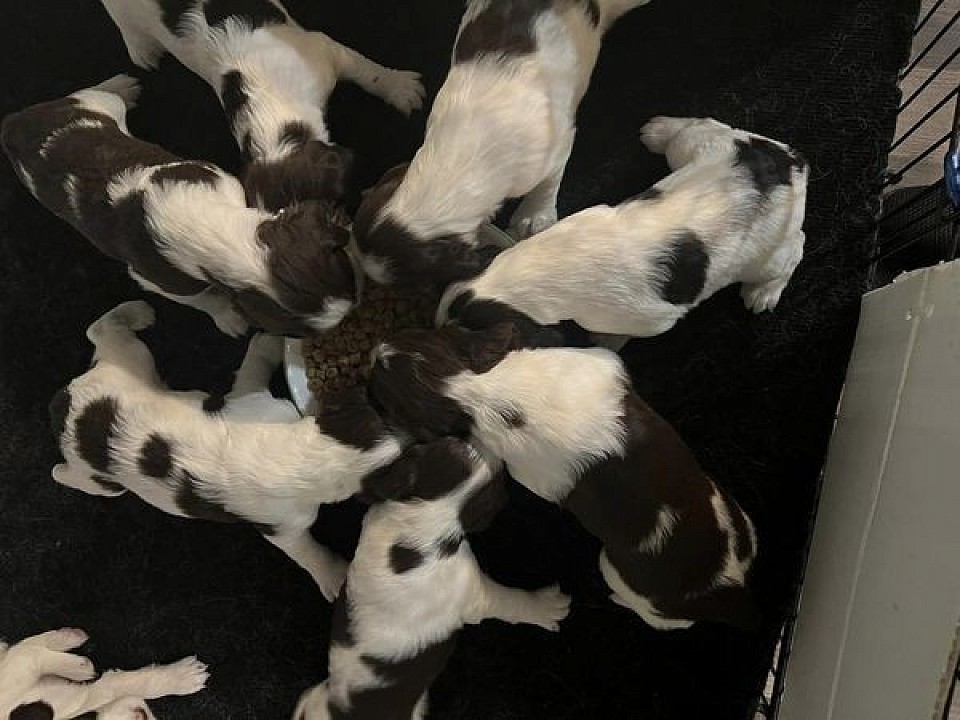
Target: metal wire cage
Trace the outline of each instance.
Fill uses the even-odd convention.
[[[880,212],[874,221],[875,243],[870,265],[873,287],[884,285],[901,272],[960,258],[960,58],[960,45],[954,41],[960,25],[960,0],[952,0],[951,6],[943,7],[948,0],[935,0],[923,13],[914,30],[915,55],[899,76],[903,99],[898,109],[898,133],[891,145],[888,166],[880,182],[881,199]],[[786,667],[792,648],[796,620],[799,610],[806,567],[805,559],[795,591],[791,611],[782,629],[767,680],[750,720],[774,720],[778,718],[785,685]],[[960,668],[959,664],[953,673],[942,720],[949,720],[952,703],[960,705]],[[808,557],[816,512],[811,517],[804,558]],[[819,505],[822,476],[818,481],[815,508]],[[934,55],[944,58],[932,63]]]
[[[876,248],[872,259],[876,285],[882,284],[897,273],[960,257],[960,84],[957,73],[960,68],[960,44],[955,44],[956,28],[960,28],[960,2],[957,8],[925,45],[919,49],[901,75],[901,84],[905,97],[898,109],[902,128],[890,147],[890,165],[882,180],[882,209],[876,223]],[[932,31],[932,18],[943,16],[945,0],[937,0],[916,25],[915,36]],[[939,166],[939,177],[932,181],[929,168]],[[943,59],[933,66],[930,60],[936,54],[943,54]],[[952,108],[952,123],[947,119]]]

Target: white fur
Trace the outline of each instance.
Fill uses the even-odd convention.
[[[329,657],[330,678],[305,693],[293,716],[295,720],[329,720],[328,698],[344,709],[349,707],[351,693],[380,686],[380,680],[361,659],[364,655],[397,661],[412,657],[425,647],[446,639],[467,624],[476,624],[488,619],[533,624],[554,632],[569,610],[569,598],[553,586],[532,592],[501,586],[481,571],[465,537],[454,555],[439,558],[432,547],[445,538],[462,533],[458,514],[467,497],[492,480],[492,467],[474,452],[472,474],[455,491],[436,500],[389,501],[373,506],[365,516],[358,548],[346,579],[353,645],[345,647],[332,644]],[[390,548],[398,543],[422,550],[427,560],[413,569],[398,575],[389,565]],[[420,720],[426,712],[427,694],[422,695],[410,719]]]
[[[268,389],[270,374],[282,362],[282,340],[261,334],[252,340],[225,407],[216,416],[202,411],[204,393],[171,391],[158,379],[149,350],[132,333],[153,323],[153,310],[140,300],[122,304],[91,325],[87,335],[96,346],[94,367],[68,385],[72,400],[61,445],[66,462],[53,468],[54,480],[92,494],[110,495],[90,477],[101,474],[163,511],[177,515],[183,514],[174,501],[175,484],[144,475],[137,462],[144,442],[154,433],[171,441],[175,469],[190,472],[204,489],[220,500],[228,511],[255,523],[270,526],[275,532],[265,536],[310,573],[328,600],[334,598],[346,571],[343,560],[314,541],[309,531],[320,504],[342,501],[359,491],[361,479],[369,472],[389,463],[401,453],[400,440],[387,436],[368,452],[343,443],[321,432],[313,418],[302,418],[290,402],[272,397]],[[120,426],[110,443],[113,461],[109,473],[98,473],[77,452],[74,421],[90,401],[104,397],[113,397],[119,404]]]
[[[47,704],[53,711],[53,720],[67,720],[89,712],[96,712],[98,720],[154,720],[144,700],[173,695],[187,695],[202,691],[209,675],[204,664],[191,657],[169,665],[156,665],[129,672],[109,671],[93,682],[96,673],[90,659],[69,652],[86,642],[88,636],[81,629],[61,629],[30,637],[10,647],[0,644],[0,717],[6,718],[17,707],[39,701]]]
[[[424,143],[415,155],[401,184],[379,214],[378,222],[388,218],[400,224],[421,242],[448,235],[459,235],[467,244],[475,244],[477,228],[491,217],[508,197],[525,197],[510,221],[511,233],[522,238],[544,229],[556,221],[557,193],[574,140],[576,110],[588,86],[605,30],[623,13],[648,1],[600,0],[601,24],[595,28],[579,3],[557,3],[539,18],[534,29],[538,49],[532,54],[502,57],[489,55],[454,63],[436,98],[428,120]],[[488,5],[487,0],[471,0],[461,21],[461,29]],[[383,273],[374,274],[368,266],[371,276],[383,282]]]
[[[421,107],[425,93],[418,73],[383,67],[320,32],[307,31],[298,25],[275,0],[270,1],[287,15],[286,23],[270,25],[252,30],[246,23],[229,20],[222,27],[212,28],[207,25],[199,1],[187,12],[178,34],[171,33],[163,23],[160,7],[155,0],[102,0],[105,8],[120,30],[132,61],[141,67],[152,68],[166,51],[207,82],[220,95],[222,75],[239,69],[249,87],[250,108],[232,129],[239,144],[249,132],[253,157],[273,160],[285,153],[279,142],[280,129],[287,122],[302,122],[312,129],[318,139],[328,143],[329,134],[324,121],[325,104],[339,79],[348,79],[406,114]]]
[[[449,287],[438,308],[438,323],[446,322],[449,305],[461,292],[471,289],[477,298],[497,300],[546,325],[570,319],[592,332],[649,337],[669,330],[689,310],[725,286],[742,281],[744,303],[757,313],[774,307],[801,258],[804,241],[803,224],[808,170],[794,169],[791,185],[776,187],[768,198],[757,192],[746,169],[737,165],[734,142],[759,136],[707,119],[655,118],[643,128],[644,141],[654,152],[665,152],[673,173],[655,186],[663,194],[655,200],[634,199],[615,207],[599,206],[583,210],[500,254],[480,277]],[[658,290],[663,258],[679,231],[695,231],[710,257],[704,287],[692,303],[679,305],[665,301]]]

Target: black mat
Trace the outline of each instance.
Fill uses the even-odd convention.
[[[625,198],[666,173],[665,164],[642,149],[636,130],[651,114],[704,114],[788,141],[812,160],[807,255],[775,314],[748,316],[734,288],[721,293],[662,338],[633,343],[626,352],[640,392],[683,433],[707,469],[732,491],[757,522],[762,547],[753,581],[768,617],[765,632],[751,636],[715,626],[662,635],[610,603],[596,569],[597,545],[570,520],[516,488],[512,505],[475,546],[483,564],[500,580],[532,588],[558,579],[575,598],[574,612],[559,635],[493,623],[468,630],[432,697],[432,718],[612,720],[745,717],[771,656],[777,620],[785,612],[855,326],[877,177],[894,127],[896,70],[905,57],[919,0],[657,0],[626,18],[610,33],[582,110],[578,140],[561,193],[562,212]],[[57,457],[47,429],[46,404],[54,390],[86,367],[90,352],[82,331],[101,312],[140,293],[119,268],[33,201],[2,162],[0,179],[0,634],[13,638],[60,625],[81,625],[93,634],[88,650],[100,666],[130,667],[197,653],[213,667],[208,692],[155,703],[160,718],[287,718],[301,689],[325,677],[329,609],[306,575],[249,529],[173,519],[133,499],[100,500],[57,486],[48,474]],[[67,93],[129,68],[119,36],[95,1],[7,2],[0,27],[1,113]],[[295,16],[389,65],[422,70],[431,95],[442,81],[460,10],[453,0],[353,0],[343,3],[304,1],[288,3]],[[235,171],[239,160],[212,92],[169,59],[147,81],[143,102],[129,119],[132,131],[184,155],[207,158]],[[216,335],[201,315],[151,298],[159,310],[159,327],[149,335],[162,369],[176,387],[223,387],[243,348]],[[334,137],[357,150],[361,180],[370,182],[385,168],[412,155],[422,134],[424,114],[407,121],[380,102],[346,86],[334,96],[329,118]],[[357,531],[358,510],[350,505],[322,512],[318,533],[348,551]]]

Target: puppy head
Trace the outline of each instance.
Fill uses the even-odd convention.
[[[331,714],[328,706],[329,694],[327,680],[303,692],[295,709],[292,720],[330,720]]]
[[[283,153],[279,158],[259,158],[252,161],[245,170],[242,180],[248,205],[275,211],[293,204],[313,200],[337,201],[344,195],[349,172],[353,162],[353,154],[351,150],[317,140],[302,137],[281,146]]]
[[[353,264],[348,253],[349,232],[331,213],[329,208],[317,202],[308,202],[283,211],[278,218],[262,222],[257,231],[257,240],[267,248],[269,275],[277,306],[272,308],[269,302],[252,302],[241,293],[237,302],[259,326],[270,331],[289,323],[289,315],[300,316],[305,324],[315,330],[327,329],[337,324],[356,301],[358,289]]]
[[[401,165],[388,170],[377,184],[365,192],[354,222],[353,230],[365,272],[377,283],[410,287],[434,286],[441,288],[450,283],[476,276],[489,265],[496,253],[489,247],[478,247],[476,233],[448,234],[440,232],[421,235],[413,232],[398,214],[386,211],[387,206],[406,177],[407,165]]]
[[[381,501],[436,500],[452,492],[469,480],[478,465],[484,462],[468,442],[452,437],[444,437],[427,443],[414,445],[408,448],[396,462],[367,476],[363,481],[363,493],[372,499]]]
[[[368,386],[371,402],[391,425],[408,433],[418,440],[428,442],[442,436],[467,437],[472,423],[468,410],[446,395],[447,384],[453,377],[466,372],[483,373],[495,366],[506,354],[517,347],[514,329],[507,324],[481,331],[470,331],[454,326],[446,326],[437,330],[409,330],[394,334],[373,351],[373,365]]]

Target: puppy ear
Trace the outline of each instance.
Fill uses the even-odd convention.
[[[374,471],[362,479],[362,495],[371,502],[408,499],[413,496],[417,480],[417,461],[409,455],[405,455],[392,464]]]
[[[506,473],[501,470],[494,473],[488,483],[471,495],[461,508],[459,516],[461,526],[466,533],[482,532],[488,529],[499,512],[506,504],[508,499],[506,484]]]
[[[515,324],[508,322],[501,322],[489,328],[473,331],[456,328],[450,328],[450,332],[455,332],[459,334],[457,346],[462,352],[462,356],[467,365],[474,373],[481,374],[487,372],[495,366],[510,352],[524,346],[522,336]]]

